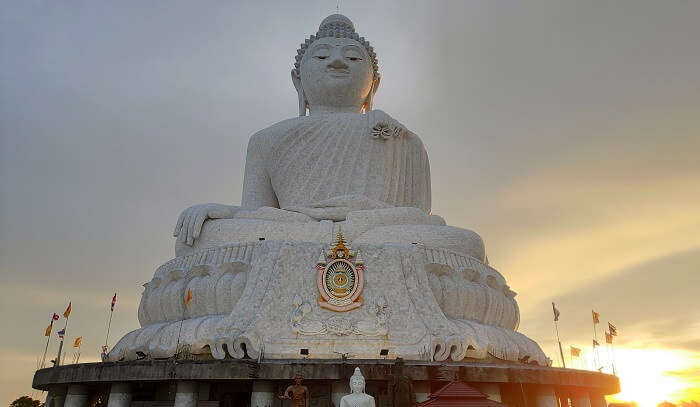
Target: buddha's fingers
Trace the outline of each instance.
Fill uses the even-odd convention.
[[[187,240],[185,242],[188,246],[192,246],[195,240],[191,237],[194,230],[194,226],[195,216],[193,211],[188,211],[187,217],[185,220],[185,224],[181,226],[185,231],[185,236],[187,236]]]
[[[180,233],[183,223],[186,212],[186,210],[182,211],[177,220],[173,234],[174,237],[177,237]]]
[[[200,210],[195,219],[194,225],[194,229],[193,238],[195,239],[199,238],[203,224],[206,220],[208,218],[213,216],[208,216],[208,211],[206,210]]]

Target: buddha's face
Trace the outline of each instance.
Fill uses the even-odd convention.
[[[364,380],[362,378],[352,377],[350,381],[350,386],[352,393],[359,394],[357,393],[362,393],[364,392],[365,384]]]
[[[313,112],[315,106],[327,106],[335,108],[361,108],[371,90],[374,73],[368,53],[360,43],[352,39],[344,38],[322,38],[313,42],[302,58],[300,65],[301,84],[310,108]]]

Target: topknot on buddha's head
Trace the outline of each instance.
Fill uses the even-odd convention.
[[[321,23],[318,31],[315,35],[311,35],[300,47],[295,58],[294,70],[298,76],[300,73],[300,64],[305,52],[316,39],[329,37],[336,38],[347,38],[352,39],[360,43],[368,53],[375,77],[378,73],[378,60],[373,48],[365,38],[358,35],[351,20],[346,16],[339,14],[332,14],[324,19]]]

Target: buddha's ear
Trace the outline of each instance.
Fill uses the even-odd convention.
[[[299,112],[299,116],[306,116],[307,103],[304,92],[302,87],[301,80],[300,76],[295,69],[291,69],[291,78],[295,88],[298,94]]]
[[[375,94],[379,86],[381,79],[381,75],[378,73],[376,73],[372,82],[372,87],[368,95],[364,104],[364,112],[368,112],[372,110],[374,94]]]
[[[378,73],[376,73],[373,82],[373,88],[372,86],[373,93],[377,93],[376,92],[379,86],[381,79],[381,75]]]

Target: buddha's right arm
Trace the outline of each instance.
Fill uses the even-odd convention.
[[[194,240],[200,237],[202,226],[207,219],[226,219],[233,218],[237,212],[243,209],[255,209],[265,206],[279,208],[269,177],[266,172],[264,159],[265,151],[262,135],[259,133],[252,136],[249,142],[247,152],[244,179],[242,202],[242,206],[238,206],[212,203],[198,204],[185,209],[180,215],[176,223],[173,235],[180,241],[190,246],[194,245]]]
[[[246,157],[242,197],[241,201],[244,208],[249,209],[256,209],[264,206],[276,208],[279,208],[279,203],[272,186],[270,178],[267,172],[266,152],[267,148],[263,133],[256,133],[249,140]]]
[[[235,213],[239,211],[242,207],[213,203],[206,203],[192,206],[184,210],[180,215],[176,223],[173,235],[186,244],[192,246],[195,239],[199,238],[203,224],[208,219],[226,219],[233,218]]]

